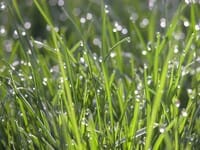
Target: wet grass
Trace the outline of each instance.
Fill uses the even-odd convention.
[[[9,0],[0,3],[0,94],[0,149],[95,149],[177,149],[198,149],[200,142],[200,85],[200,24],[199,3],[175,2],[164,2],[150,3],[137,1],[127,0],[122,2],[92,1],[79,1],[69,2],[60,0],[56,1],[52,0],[48,1],[28,0],[22,4],[15,0]]]

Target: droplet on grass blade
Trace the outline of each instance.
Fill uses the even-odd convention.
[[[180,106],[180,101],[178,100],[175,101],[175,105],[178,109]]]
[[[160,133],[164,133],[165,131],[165,127],[160,127],[159,130]]]
[[[6,36],[7,32],[4,26],[0,26],[0,36]]]
[[[140,23],[140,27],[143,28],[147,27],[148,23],[149,25],[149,20],[146,18],[144,18]]]
[[[183,117],[187,117],[188,115],[187,111],[185,110],[187,109],[182,109],[181,114]]]
[[[27,21],[24,23],[24,28],[28,30],[29,29],[31,28],[31,23]]]
[[[189,27],[190,24],[188,20],[185,20],[183,23],[185,27]]]
[[[58,3],[57,1],[58,6],[61,6],[59,7],[64,6],[64,0],[58,0]]]
[[[126,28],[123,28],[121,32],[121,33],[125,35],[126,33],[127,35],[128,31]]]
[[[166,26],[166,18],[161,18],[160,20],[160,24],[161,28],[165,28]]]
[[[80,23],[84,24],[85,22],[86,24],[86,18],[85,17],[81,17],[80,19]]]
[[[2,11],[6,9],[6,6],[5,2],[0,2],[0,11]]]
[[[93,17],[92,13],[87,13],[86,15],[86,19],[89,20],[91,20]]]
[[[110,12],[109,9],[108,5],[105,5],[105,13],[108,14]]]

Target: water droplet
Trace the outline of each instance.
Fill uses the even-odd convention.
[[[147,55],[147,51],[145,50],[143,50],[142,53],[142,55]]]
[[[0,36],[5,36],[7,34],[6,30],[4,26],[0,26]]]
[[[86,15],[86,19],[89,20],[91,20],[93,17],[92,13],[87,13]]]
[[[58,6],[61,6],[59,7],[64,6],[64,0],[58,0],[58,3],[57,1]]]
[[[84,64],[85,62],[84,58],[82,57],[80,57],[80,63]]]
[[[82,80],[83,78],[82,74],[81,76],[80,74],[79,79]]]
[[[195,30],[198,31],[200,30],[200,25],[198,24],[195,25]]]
[[[188,115],[187,111],[185,110],[187,109],[183,109],[181,112],[181,114],[183,117],[187,117]]]
[[[51,29],[50,25],[47,24],[46,26],[46,30],[49,31],[51,31]]]
[[[134,24],[138,18],[138,14],[134,12],[133,12],[130,17],[130,19]]]
[[[80,46],[83,47],[84,45],[83,41],[80,41]]]
[[[109,9],[108,5],[105,5],[105,13],[108,14],[109,13]]]
[[[42,84],[45,86],[47,86],[47,80],[49,80],[45,77],[46,78],[43,78]]]
[[[185,27],[189,27],[190,24],[188,20],[185,20],[183,23]]]
[[[94,38],[93,40],[93,44],[99,47],[100,49],[101,47],[101,40],[98,38]]]
[[[121,32],[121,33],[125,35],[126,33],[127,35],[128,31],[126,28],[123,28]]]
[[[187,89],[188,96],[189,95],[191,95],[193,91],[191,90],[193,89]]]
[[[175,105],[178,109],[180,106],[180,101],[178,100],[175,101]]]
[[[31,23],[27,21],[27,22],[24,23],[24,28],[28,30],[29,29],[31,28]]]
[[[182,32],[177,32],[173,34],[173,37],[177,40],[183,40],[185,38],[185,34]]]
[[[82,17],[80,19],[80,23],[84,24],[85,22],[86,24],[86,18]]]
[[[99,60],[100,63],[104,62],[103,61],[102,57],[100,57]]]
[[[160,133],[164,133],[165,131],[165,127],[160,127],[159,129]]]
[[[126,39],[129,44],[131,42],[131,38],[129,37],[126,38]]]
[[[179,52],[178,45],[175,45],[174,52],[176,54]]]
[[[160,20],[160,24],[161,28],[165,28],[166,26],[166,18],[161,18]]]
[[[2,11],[6,9],[6,5],[5,2],[0,2],[0,10]]]
[[[149,24],[149,20],[146,18],[144,18],[140,23],[140,27],[143,28],[144,28]]]
[[[115,52],[111,52],[110,55],[111,58],[113,58],[117,55],[116,54]]]
[[[13,38],[16,39],[20,38],[19,37],[17,30],[14,30],[13,34]]]
[[[24,31],[22,31],[21,34],[22,36],[26,36],[26,32]]]

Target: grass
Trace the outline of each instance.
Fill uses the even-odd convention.
[[[169,2],[156,2],[153,9],[149,9],[147,2],[126,0],[122,2],[88,1],[64,2],[60,0],[57,4],[52,1],[39,0],[25,1],[21,5],[15,0],[1,1],[0,24],[0,96],[0,149],[95,149],[156,149],[188,149],[198,149],[200,142],[200,104],[200,74],[199,70],[200,62],[200,44],[199,39],[200,35],[199,4],[195,3],[188,4],[184,2],[177,3],[177,8],[172,7]]]

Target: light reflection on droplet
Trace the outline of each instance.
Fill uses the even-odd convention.
[[[185,27],[189,27],[190,24],[188,20],[185,20],[183,23]]]
[[[27,22],[24,23],[24,28],[28,30],[29,29],[31,28],[31,23],[27,21]]]
[[[82,17],[80,19],[80,23],[84,24],[85,22],[86,24],[86,18]]]
[[[0,36],[5,36],[7,32],[6,31],[5,27],[4,26],[0,26]]]
[[[178,100],[175,101],[175,105],[178,109],[180,106],[180,101]]]
[[[146,18],[144,18],[140,23],[140,27],[143,28],[144,28],[149,24],[149,20]]]
[[[113,58],[117,55],[116,54],[115,52],[111,52],[110,55],[111,58]]]
[[[61,6],[59,7],[64,6],[64,0],[58,0],[58,3],[57,1],[58,6]]]
[[[160,20],[160,24],[161,28],[165,28],[166,26],[166,18],[161,18]]]
[[[165,131],[165,127],[160,127],[159,129],[160,133],[164,133]]]
[[[2,11],[6,9],[6,5],[5,2],[0,2],[0,10]]]
[[[126,33],[127,35],[128,31],[126,28],[123,28],[121,32],[121,33],[125,35]]]
[[[101,47],[101,40],[98,38],[94,38],[93,40],[93,44],[99,47],[100,49]]]
[[[179,52],[178,45],[175,45],[174,52],[176,54]]]
[[[93,16],[91,13],[87,13],[86,15],[86,19],[89,20],[90,20],[94,17]]]
[[[181,112],[181,114],[183,117],[187,117],[188,115],[187,111],[185,110],[187,109],[183,109]]]
[[[143,50],[142,53],[142,55],[147,55],[147,51],[145,50]]]
[[[13,34],[13,38],[16,39],[20,38],[19,37],[17,30],[14,30]]]
[[[200,25],[198,24],[195,25],[195,30],[198,31],[200,30]]]
[[[108,5],[105,5],[105,13],[109,13],[109,9]]]
[[[133,12],[130,17],[129,19],[134,23],[135,23],[138,18],[138,14],[134,12]]]

